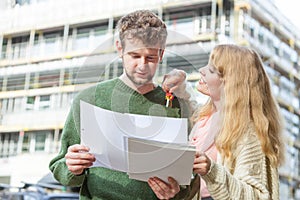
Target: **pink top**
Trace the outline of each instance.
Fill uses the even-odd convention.
[[[209,128],[210,128],[212,116],[208,116],[201,119],[195,124],[191,132],[191,136],[190,141],[191,144],[196,146],[196,150],[204,152],[214,161],[218,160],[217,159],[217,149],[215,145],[213,136],[208,133]],[[200,187],[201,197],[209,197],[210,195],[207,189],[206,183],[202,178],[201,181],[201,185]]]

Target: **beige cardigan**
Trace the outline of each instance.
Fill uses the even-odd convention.
[[[245,135],[238,145],[233,155],[237,159],[232,163],[225,159],[222,165],[221,159],[218,159],[217,163],[212,162],[212,164],[209,173],[202,177],[206,182],[209,191],[214,200],[270,200],[268,199],[279,200],[279,177],[277,168],[270,166],[268,160],[263,152],[259,141],[252,127]]]

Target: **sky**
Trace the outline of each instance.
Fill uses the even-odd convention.
[[[292,21],[292,23],[298,27],[298,30],[300,30],[300,1],[298,0],[274,0],[274,1],[277,6],[286,17]],[[300,36],[300,31],[299,34]]]

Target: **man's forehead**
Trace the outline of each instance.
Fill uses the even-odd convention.
[[[153,51],[156,51],[161,49],[159,44],[153,45],[149,44],[145,44],[141,41],[135,40],[136,41],[132,40],[125,40],[125,47],[123,47],[124,54],[125,53],[132,52],[136,52],[141,50],[146,49]]]

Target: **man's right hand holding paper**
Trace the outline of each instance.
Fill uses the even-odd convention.
[[[70,146],[66,155],[65,154],[66,164],[70,172],[71,171],[73,174],[78,175],[79,175],[83,173],[85,169],[93,165],[94,160],[95,162],[95,157],[93,154],[89,153],[89,148],[83,145],[77,144]]]

